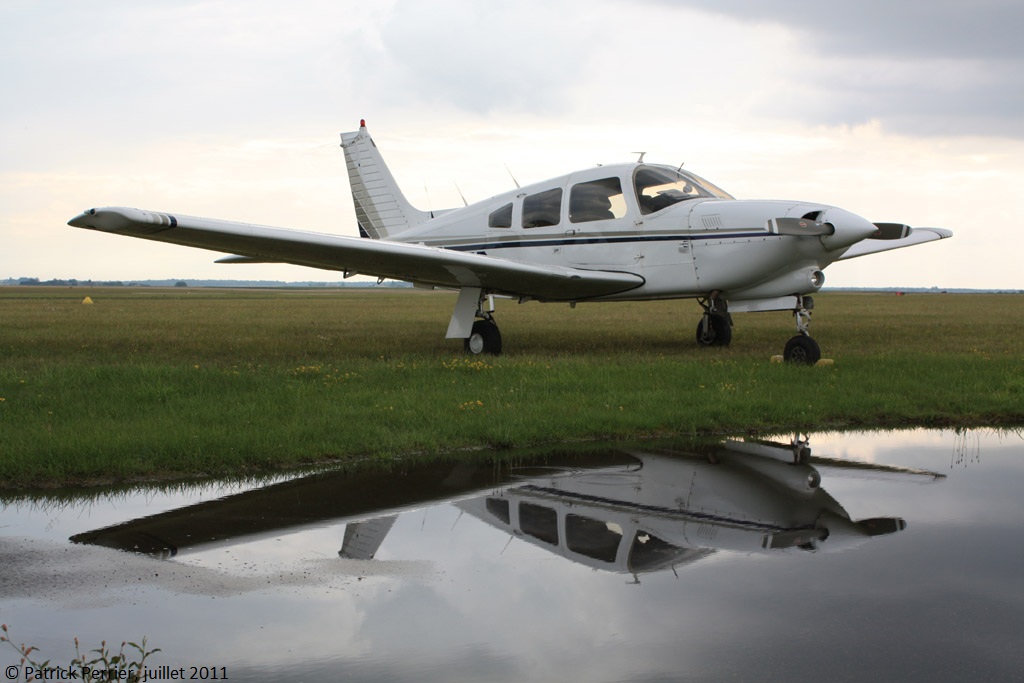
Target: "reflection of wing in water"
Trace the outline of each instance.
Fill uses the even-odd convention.
[[[716,445],[673,451],[608,449],[559,459],[549,456],[537,463],[519,461],[514,471],[506,465],[438,462],[403,466],[401,472],[323,473],[74,536],[71,540],[167,557],[181,551],[242,542],[329,524],[346,523],[340,557],[365,560],[375,557],[400,513],[429,504],[448,502],[491,526],[539,548],[596,569],[635,574],[685,566],[719,551],[762,552],[791,549],[812,550],[848,547],[905,528],[903,519],[886,517],[855,521],[820,485],[821,477],[806,446],[728,441]],[[884,468],[871,468],[895,476],[900,473]],[[913,476],[939,476],[915,470]]]
[[[163,557],[301,531],[347,521],[354,522],[484,493],[511,479],[509,461],[495,461],[482,457],[473,462],[444,459],[400,463],[392,468],[382,465],[352,472],[343,470],[329,471],[290,480],[218,499],[200,503],[73,536],[71,541]],[[595,449],[584,453],[552,452],[539,459],[561,471],[636,461],[620,451]]]

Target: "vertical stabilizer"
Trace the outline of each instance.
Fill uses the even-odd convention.
[[[360,522],[354,522],[346,524],[342,549],[339,552],[339,556],[344,558],[366,560],[373,559],[397,518],[396,514]]]
[[[430,218],[430,214],[413,207],[402,193],[366,128],[365,121],[361,121],[359,131],[341,134],[341,145],[344,150],[357,219],[361,236],[376,239],[384,239],[423,223]]]

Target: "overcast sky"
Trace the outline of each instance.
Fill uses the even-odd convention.
[[[0,7],[3,105],[0,109],[0,276],[80,279],[213,278],[337,280],[337,274],[289,266],[214,266],[215,253],[73,229],[65,222],[89,206],[121,205],[351,235],[357,232],[338,133],[355,129],[362,117],[410,199],[422,208],[446,208],[490,196],[511,187],[508,168],[523,184],[595,164],[631,160],[642,150],[651,162],[681,163],[741,198],[799,199],[835,204],[874,220],[951,228],[955,239],[838,264],[827,269],[829,285],[1024,288],[1017,261],[1024,221],[1024,49],[1016,34],[1024,23],[1024,4],[1016,0],[884,0],[842,4],[805,1],[707,0],[520,0],[514,3],[394,0],[59,2],[6,0]]]

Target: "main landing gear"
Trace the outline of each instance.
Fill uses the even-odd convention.
[[[447,339],[462,339],[465,352],[471,355],[500,355],[502,351],[502,341],[499,329],[493,318],[494,296],[480,287],[464,287],[460,289],[455,308],[446,335]]]
[[[462,337],[465,353],[476,356],[484,354],[498,356],[502,351],[502,337],[493,316],[494,302],[493,296],[478,288],[465,288],[460,291],[460,295],[449,331],[449,337]]]
[[[731,341],[732,320],[728,310],[727,302],[721,298],[719,292],[715,291],[707,298],[697,300],[705,311],[698,324],[696,332],[696,341],[703,346],[728,346]]]
[[[472,355],[486,354],[491,355],[500,355],[502,350],[502,341],[499,329],[490,312],[485,312],[483,319],[477,320],[473,323],[470,336],[464,339],[464,348],[466,352]]]

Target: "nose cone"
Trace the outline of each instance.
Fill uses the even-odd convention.
[[[822,237],[821,240],[826,249],[830,251],[849,247],[873,235],[879,229],[873,223],[864,218],[843,209],[833,207],[826,211],[820,220],[833,225],[835,229],[834,234]]]
[[[91,219],[96,213],[96,209],[90,209],[69,220],[67,225],[80,228],[89,228]]]

